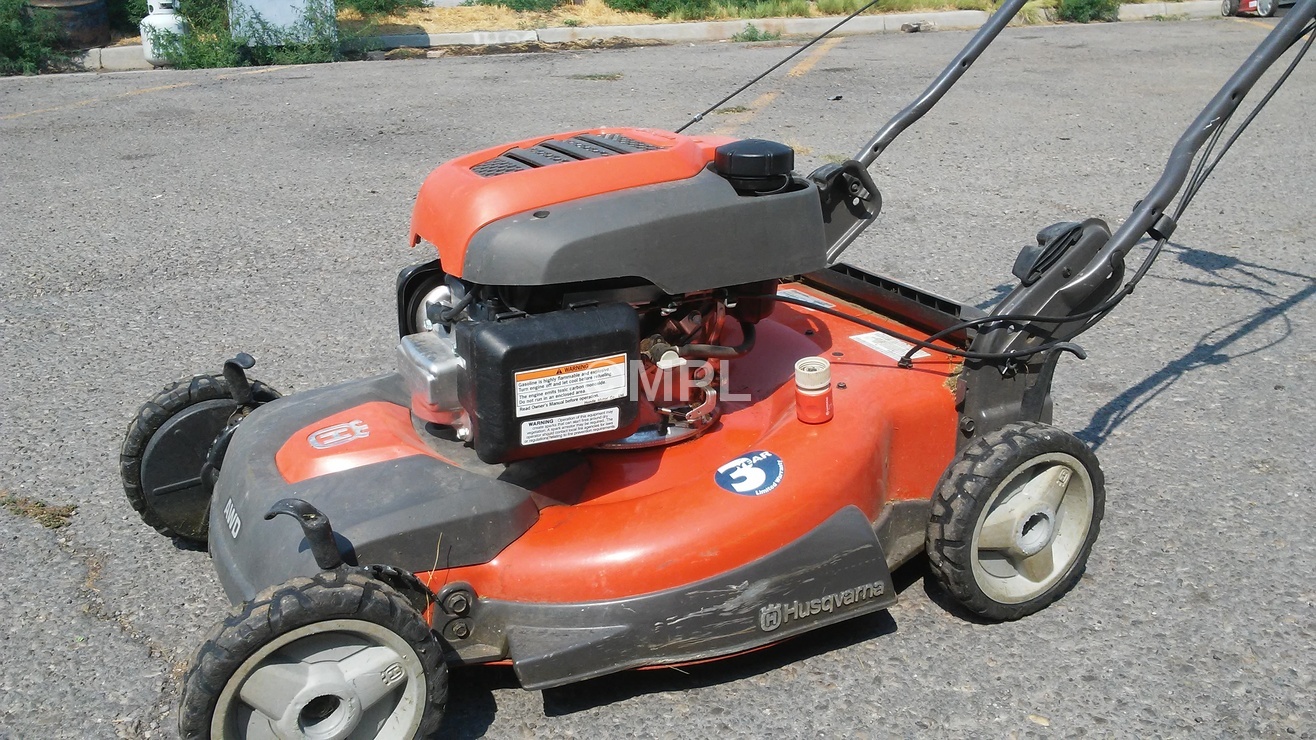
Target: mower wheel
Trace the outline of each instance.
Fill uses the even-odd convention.
[[[1097,459],[1086,445],[1069,433],[1042,423],[1012,423],[971,443],[953,462],[936,492],[925,544],[936,578],[959,603],[976,614],[992,620],[1017,620],[1043,609],[1071,589],[1082,576],[1104,512],[1104,478]]]
[[[1221,15],[1224,17],[1232,17],[1237,15],[1239,10],[1239,0],[1222,0],[1221,9]]]
[[[121,449],[120,470],[126,496],[143,521],[161,534],[204,546],[207,539],[211,486],[201,475],[213,443],[228,424],[238,404],[232,399],[226,379],[222,376],[198,375],[168,385],[142,406],[128,427]],[[277,391],[258,381],[251,381],[253,401],[264,403],[281,397]]]
[[[429,738],[437,731],[447,698],[447,672],[439,642],[421,614],[397,591],[357,570],[342,568],[276,585],[236,608],[229,617],[211,630],[184,677],[179,729],[183,740],[268,738],[317,740]]]
[[[1278,0],[1257,0],[1256,5],[1256,14],[1260,17],[1274,17],[1278,6]]]

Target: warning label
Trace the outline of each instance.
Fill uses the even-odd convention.
[[[810,304],[827,308],[832,308],[836,305],[800,290],[791,288],[789,289],[782,289],[777,292],[777,295],[799,300]]]
[[[518,372],[514,374],[516,417],[534,415],[622,398],[627,394],[627,366],[625,353],[550,367]]]
[[[874,332],[852,336],[851,339],[895,360],[899,360],[913,345],[880,332]],[[919,350],[912,355],[913,360],[930,356],[928,352]]]
[[[620,408],[612,407],[568,415],[528,421],[521,424],[521,445],[526,446],[602,432],[616,430],[619,426]]]

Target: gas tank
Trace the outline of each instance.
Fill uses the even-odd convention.
[[[591,129],[526,140],[460,157],[435,168],[423,184],[413,212],[411,243],[428,242],[436,247],[445,272],[479,284],[533,286],[627,277],[648,280],[672,295],[819,270],[826,264],[822,209],[815,184],[787,173],[779,190],[750,193],[714,168],[717,150],[735,141],[724,137],[692,137],[649,129]]]

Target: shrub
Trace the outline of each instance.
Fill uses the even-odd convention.
[[[687,20],[696,20],[706,18],[713,12],[713,0],[605,0],[606,5],[614,9],[625,12],[643,12],[659,17],[672,17]]]
[[[184,0],[179,12],[188,20],[189,30],[184,36],[166,32],[156,34],[151,41],[170,63],[180,69],[319,63],[342,59],[339,34],[332,0],[309,0],[303,15],[297,24],[287,28],[273,26],[257,14],[248,12],[231,17],[227,0]]]
[[[107,13],[110,26],[114,29],[126,33],[137,33],[140,21],[148,12],[146,0],[107,0]]]
[[[427,7],[424,0],[340,0],[339,4],[340,8],[350,8],[355,10],[364,17],[371,18],[392,15],[401,10],[415,8]]]
[[[561,4],[563,0],[476,0],[476,4],[483,5],[500,5],[519,12],[546,12],[552,10]]]
[[[0,0],[0,75],[33,74],[55,65],[67,62],[67,56],[57,50],[62,36],[57,19],[49,10],[27,7],[24,0]]]
[[[1119,12],[1119,0],[1060,0],[1058,6],[1058,14],[1061,20],[1080,23],[1086,23],[1094,21],[1117,21]]]

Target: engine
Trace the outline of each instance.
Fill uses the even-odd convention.
[[[714,425],[722,409],[718,394],[726,363],[751,351],[757,323],[773,309],[770,295],[778,278],[823,268],[827,259],[823,217],[817,185],[792,173],[793,151],[773,142],[700,139],[647,130],[574,132],[484,151],[443,164],[426,179],[413,215],[412,243],[430,242],[440,259],[406,269],[399,277],[399,367],[410,388],[412,412],[436,434],[449,434],[470,444],[483,461],[495,463],[589,447],[632,449],[676,443],[699,436]]]

